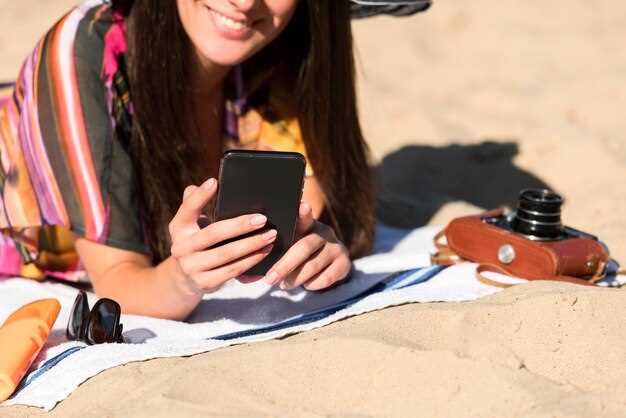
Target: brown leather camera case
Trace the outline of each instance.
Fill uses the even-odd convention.
[[[573,238],[557,241],[533,241],[505,229],[486,223],[482,219],[504,215],[502,208],[477,215],[456,218],[447,226],[444,232],[450,249],[463,259],[495,267],[481,269],[502,272],[513,276],[532,280],[543,279],[575,282],[579,283],[581,277],[593,282],[601,278],[605,267],[609,260],[609,254],[601,243],[590,238]],[[500,253],[506,245],[509,256],[503,263]]]

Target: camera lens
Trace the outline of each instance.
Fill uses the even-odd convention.
[[[525,189],[520,194],[517,210],[511,224],[512,229],[516,232],[540,240],[551,240],[558,239],[562,236],[563,228],[561,221],[561,208],[563,200],[561,196],[548,190],[542,189]]]

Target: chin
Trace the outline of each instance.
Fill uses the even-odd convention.
[[[252,54],[252,52],[248,50],[244,50],[238,51],[239,50],[230,49],[232,50],[215,52],[211,51],[201,51],[202,57],[208,61],[217,65],[229,67],[238,65],[242,63],[248,59]]]
[[[220,45],[208,45],[199,50],[203,58],[209,62],[222,66],[235,66],[241,64],[257,52],[258,49],[251,45],[246,45],[241,43],[229,42],[228,43],[220,42]]]

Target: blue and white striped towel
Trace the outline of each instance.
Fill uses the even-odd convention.
[[[466,301],[494,293],[499,290],[474,280],[475,265],[467,263],[447,268],[429,267],[429,254],[432,249],[432,238],[438,229],[430,227],[409,231],[379,226],[374,255],[356,261],[354,276],[344,284],[324,292],[307,292],[303,290],[284,291],[259,283],[244,285],[234,281],[218,292],[208,295],[187,323],[127,315],[123,316],[125,344],[113,344],[90,346],[65,340],[65,327],[73,301],[77,292],[74,288],[56,283],[39,283],[22,279],[0,280],[0,323],[17,308],[33,300],[52,297],[62,301],[62,310],[46,346],[16,393],[4,405],[22,404],[39,407],[49,410],[72,393],[82,382],[104,370],[131,362],[163,357],[184,356],[205,352],[235,344],[267,340],[321,327],[344,318],[388,307],[411,302]],[[92,305],[96,298],[90,294]]]

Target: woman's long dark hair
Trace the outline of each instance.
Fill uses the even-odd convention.
[[[339,237],[348,247],[352,256],[361,256],[369,251],[374,235],[373,185],[367,159],[367,149],[358,120],[355,86],[355,68],[348,0],[300,0],[297,11],[285,31],[270,45],[244,64],[244,74],[266,71],[270,65],[275,74],[280,73],[293,97],[309,159],[325,196],[326,206],[322,220],[334,227]],[[139,175],[144,221],[155,262],[169,257],[170,245],[167,227],[180,204],[184,188],[190,184],[199,184],[218,172],[219,156],[198,139],[199,135],[188,115],[193,114],[187,88],[191,45],[179,19],[175,1],[145,0],[119,0],[112,3],[128,17],[127,21],[129,82],[134,112],[130,153]]]

